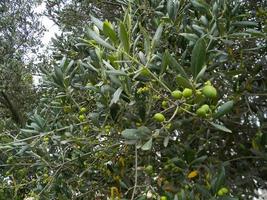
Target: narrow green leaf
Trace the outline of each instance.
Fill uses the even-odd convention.
[[[129,34],[128,34],[125,26],[121,21],[119,28],[119,37],[123,46],[125,51],[128,53],[130,49],[130,47]]]
[[[225,181],[225,168],[222,166],[219,172],[219,173],[215,179],[213,180],[212,187],[213,192],[216,193],[223,185]]]
[[[224,115],[230,112],[232,109],[234,105],[234,101],[230,100],[232,101],[229,101],[220,106],[217,111],[213,116],[215,118],[219,118]]]
[[[118,39],[116,33],[113,28],[112,24],[110,22],[106,21],[105,21],[103,25],[103,32],[106,37],[109,37],[112,42],[116,43],[117,39]]]
[[[164,138],[163,146],[164,144],[164,147],[167,147],[169,143],[170,138],[171,137],[167,136]]]
[[[123,76],[127,76],[127,75],[124,71],[118,70],[109,70],[105,72],[108,74],[116,75]]]
[[[45,123],[45,120],[39,115],[35,112],[33,116],[34,118],[34,120],[40,128],[43,128]]]
[[[196,84],[198,80],[202,77],[203,77],[204,73],[205,74],[207,67],[208,66],[204,66],[198,74],[196,78],[195,79]]]
[[[24,152],[30,148],[30,146],[28,145],[24,145],[26,146],[22,146],[20,150],[19,149],[19,153],[18,151],[15,155],[17,155],[21,156]]]
[[[39,132],[35,130],[29,129],[21,129],[22,132],[27,133],[34,134],[38,134]]]
[[[141,31],[142,35],[144,38],[144,44],[145,54],[148,55],[150,54],[151,48],[150,38],[149,35],[145,29],[140,25],[139,27]]]
[[[167,11],[168,15],[172,20],[174,16],[174,1],[172,0],[168,0],[167,5]]]
[[[175,58],[170,55],[169,52],[166,52],[166,53],[168,57],[168,62],[170,63],[170,67],[175,71],[178,73],[180,73],[182,77],[183,77],[189,80],[189,79],[186,73],[181,65],[177,62]]]
[[[163,24],[161,23],[158,27],[152,40],[152,42],[151,47],[153,51],[154,49],[158,44],[162,34],[163,30]]]
[[[74,60],[71,60],[64,71],[64,74],[67,74],[65,75],[69,74],[69,73],[71,70],[74,63]]]
[[[137,129],[138,130],[138,134],[142,137],[145,138],[151,135],[151,131],[148,127],[144,126],[142,126]]]
[[[209,5],[203,0],[191,0],[192,5],[198,10],[204,12],[209,13]]]
[[[232,133],[232,131],[224,126],[222,125],[211,122],[210,123],[211,125],[217,129],[224,132]]]
[[[205,28],[197,25],[195,24],[193,24],[192,27],[192,29],[198,32],[199,34],[204,35],[205,33]]]
[[[186,200],[186,194],[184,190],[185,189],[181,189],[181,190],[178,195],[178,199],[181,200]]]
[[[162,57],[162,61],[160,74],[163,74],[166,70],[167,67],[169,63],[168,57],[168,53],[167,50],[166,50],[163,55]]]
[[[145,151],[151,150],[152,146],[152,138],[151,138],[140,148]]]
[[[115,50],[115,48],[107,42],[100,37],[99,35],[89,28],[87,30],[87,34],[89,38],[93,39],[95,41],[99,44],[109,49],[114,50]],[[84,40],[85,42],[89,43],[88,41]]]
[[[90,14],[91,20],[95,25],[96,25],[98,29],[102,31],[103,29],[103,22],[97,18],[91,15]]]
[[[93,71],[98,72],[98,68],[97,70],[92,64],[88,62],[89,63],[85,63],[81,61],[78,62],[83,66],[84,66],[89,69]]]
[[[245,31],[253,36],[258,37],[260,37],[267,38],[267,34],[257,30],[253,29],[248,29]]]
[[[193,74],[193,77],[196,78],[199,73],[204,65],[206,61],[206,44],[204,38],[200,38],[196,43],[193,49],[192,53],[191,62],[191,66]]]
[[[66,56],[64,56],[61,61],[59,67],[63,69],[67,59]]]
[[[244,27],[257,27],[258,25],[258,23],[257,22],[247,21],[240,21],[232,23],[233,26]]]
[[[207,156],[205,155],[200,157],[199,157],[191,162],[190,165],[191,166],[195,164],[199,164],[206,160],[207,158]]]
[[[58,84],[59,82],[61,86],[65,85],[63,84],[64,80],[64,76],[62,71],[61,68],[56,66],[54,69],[55,76],[57,80]]]
[[[121,187],[125,189],[129,189],[125,182],[124,183],[121,179],[120,182],[119,182]]]
[[[110,74],[109,73],[110,82],[111,80],[111,85],[118,86],[122,86],[122,84],[119,78],[118,77],[118,76]]]
[[[24,146],[28,144],[26,142],[22,142],[18,140],[18,141],[13,142],[12,145],[13,146]]]
[[[138,54],[140,60],[143,65],[146,65],[147,59],[146,61],[146,57],[142,51],[139,51]]]
[[[193,87],[190,81],[187,79],[183,77],[178,75],[176,78],[177,81],[180,87],[181,86],[184,88],[189,88],[193,89]]]
[[[148,139],[148,137],[151,137],[151,130],[148,128],[144,126],[142,126],[137,129],[126,129],[121,133],[124,138],[128,140],[135,140],[144,139]]]
[[[110,106],[115,103],[117,103],[120,98],[121,92],[122,94],[123,89],[121,87],[119,88],[114,92],[113,97],[110,103]]]
[[[122,131],[121,136],[122,134],[122,137],[128,140],[136,140],[140,139],[140,136],[138,136],[138,130],[136,129],[124,129],[126,130]]]
[[[195,43],[199,38],[196,34],[186,33],[180,33],[179,35],[183,36],[185,38],[190,41],[194,42]]]
[[[229,38],[234,38],[245,37],[249,37],[252,35],[249,33],[242,32],[238,33],[237,31],[237,33],[233,33],[228,35]]]

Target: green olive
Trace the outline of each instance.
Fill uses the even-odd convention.
[[[176,90],[171,93],[171,94],[173,98],[177,100],[182,98],[183,94],[181,91],[177,90]]]
[[[88,132],[90,129],[89,125],[85,125],[83,128],[84,133],[85,132]]]
[[[84,121],[85,119],[85,115],[81,114],[83,115],[79,115],[79,119],[80,121]]]
[[[203,87],[202,92],[207,98],[211,98],[212,99],[217,97],[217,92],[216,88],[210,85],[206,85],[208,86]]]
[[[162,101],[162,108],[166,109],[168,105],[168,102],[166,101]]]
[[[205,104],[200,107],[205,110],[207,113],[210,109],[209,105]]]
[[[217,192],[218,196],[222,196],[228,193],[229,192],[227,188],[224,187],[222,188]]]
[[[161,195],[160,200],[167,200],[167,197],[166,196],[162,196]]]
[[[199,108],[199,110],[198,108],[196,112],[197,116],[201,117],[205,117],[206,115],[206,110],[202,108]]]
[[[154,118],[154,120],[158,122],[162,122],[165,121],[165,116],[164,115],[160,113],[156,113],[153,118]]]
[[[191,97],[193,93],[192,89],[186,88],[185,88],[182,93],[185,98],[187,98]]]
[[[80,113],[84,113],[88,110],[84,107],[80,108]]]

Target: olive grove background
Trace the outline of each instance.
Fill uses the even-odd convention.
[[[257,197],[257,189],[266,189],[267,165],[267,87],[266,42],[267,2],[254,0],[245,1],[213,0],[111,0],[107,1],[81,0],[53,0],[33,1],[5,0],[0,2],[1,29],[0,40],[0,153],[0,199],[160,199],[191,200],[200,199],[223,200],[252,199]],[[45,53],[37,50],[43,46],[40,42],[44,29],[40,23],[41,14],[35,12],[35,8],[42,3],[47,7],[42,15],[49,17],[59,28],[62,33],[55,37]],[[32,78],[35,74],[42,75],[41,83],[35,87]]]

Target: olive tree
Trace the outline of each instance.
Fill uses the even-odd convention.
[[[14,140],[1,145],[1,149],[6,152],[13,151],[13,156],[8,158],[1,177],[4,196],[30,197],[45,199],[176,199],[180,200],[191,199],[219,199],[223,200],[252,199],[256,188],[266,187],[266,71],[265,67],[266,17],[263,4],[256,10],[242,1],[213,0],[209,1],[198,0],[162,1],[138,1],[132,2],[120,1],[124,6],[124,17],[115,22],[91,17],[91,24],[84,29],[84,34],[77,37],[72,56],[62,54],[63,60],[53,62],[52,70],[43,68],[44,80],[43,87],[46,91],[29,123]]]
[[[38,47],[33,45],[38,44],[39,35],[42,33],[42,28],[33,10],[33,5],[37,3],[37,1],[0,1],[0,15],[1,19],[0,26],[0,50],[1,54],[0,63],[0,110],[1,118],[5,120],[0,122],[3,123],[8,127],[14,122],[19,126],[25,125],[25,117],[26,111],[29,111],[27,102],[33,99],[32,76],[33,67],[31,59],[29,57],[30,54],[35,53]],[[2,125],[0,125],[0,130],[2,130]],[[12,119],[9,124],[9,119]]]

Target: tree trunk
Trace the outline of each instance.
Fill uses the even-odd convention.
[[[10,99],[8,95],[8,94],[4,93],[6,92],[1,91],[0,94],[1,94],[0,101],[1,103],[5,105],[6,108],[9,109],[12,115],[12,119],[16,122],[15,123],[21,127],[24,125],[22,124],[24,124],[22,115],[20,114],[18,109],[15,105]]]

